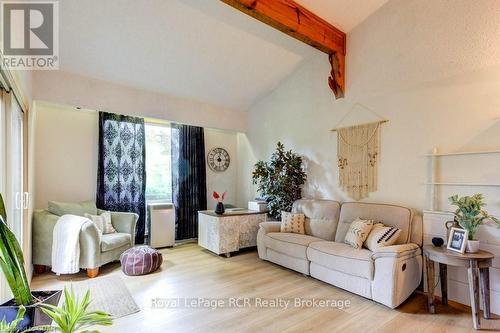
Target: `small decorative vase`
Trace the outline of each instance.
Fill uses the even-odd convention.
[[[225,211],[225,210],[224,206],[222,202],[218,202],[215,208],[215,213],[218,215],[223,215]]]
[[[479,252],[480,242],[481,241],[475,240],[467,240],[466,247],[466,252],[469,253],[475,253]]]
[[[433,239],[432,237],[432,242],[434,246],[439,247],[441,247],[444,243],[444,242],[443,238],[439,237],[434,237]]]

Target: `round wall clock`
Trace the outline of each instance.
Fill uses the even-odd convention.
[[[216,172],[221,172],[225,171],[229,167],[230,161],[230,157],[228,153],[224,148],[217,147],[210,150],[207,156],[207,162],[210,169]]]

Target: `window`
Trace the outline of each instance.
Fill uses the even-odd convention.
[[[146,202],[171,202],[172,198],[171,160],[171,130],[170,126],[154,124],[145,124],[146,146]]]

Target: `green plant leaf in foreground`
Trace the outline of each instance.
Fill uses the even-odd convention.
[[[3,198],[3,197],[0,193],[0,216],[2,217],[4,221],[7,221],[6,209],[5,206]]]
[[[24,306],[20,306],[20,307],[17,313],[16,318],[10,323],[8,325],[4,317],[0,323],[0,333],[13,333],[17,332],[17,325],[22,321],[24,314],[26,310],[25,310]]]
[[[90,291],[87,291],[81,300],[77,297],[73,291],[66,288],[64,290],[64,303],[59,307],[47,304],[42,304],[42,311],[50,317],[53,321],[55,331],[63,333],[70,333],[99,332],[96,330],[87,330],[91,327],[96,326],[107,326],[112,325],[112,319],[110,315],[102,311],[88,311],[88,308],[91,302]]]
[[[15,300],[18,305],[30,305],[32,302],[32,297],[29,284],[24,267],[24,257],[20,246],[13,232],[9,228],[6,220],[5,207],[2,196],[0,194],[0,266],[6,278]]]

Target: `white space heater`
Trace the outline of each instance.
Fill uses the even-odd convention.
[[[169,203],[150,203],[148,206],[148,210],[150,222],[149,234],[150,244],[151,247],[155,248],[170,247],[175,245],[175,212],[173,204]]]

